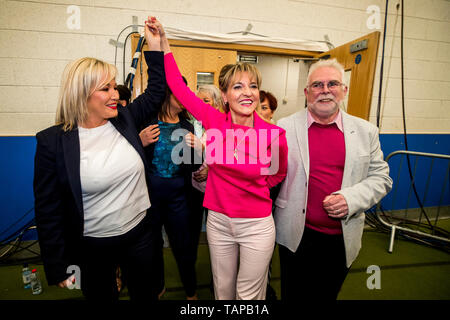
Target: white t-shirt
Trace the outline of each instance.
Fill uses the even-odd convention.
[[[84,209],[84,236],[99,237],[108,237],[124,234],[133,228],[145,217],[146,211],[150,206],[150,202],[145,177],[145,169],[141,158],[134,148],[116,129],[109,121],[104,125],[90,129],[79,127],[80,153],[80,173],[83,205]]]

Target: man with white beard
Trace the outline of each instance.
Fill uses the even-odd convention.
[[[307,101],[307,108],[279,121],[277,125],[286,130],[288,149],[288,171],[275,203],[276,240],[279,245],[281,272],[281,292],[283,300],[335,300],[350,268],[360,249],[365,217],[364,211],[376,204],[389,192],[392,186],[388,165],[383,159],[377,128],[365,120],[349,115],[340,108],[348,89],[343,82],[344,68],[335,59],[318,61],[311,66],[304,91]]]

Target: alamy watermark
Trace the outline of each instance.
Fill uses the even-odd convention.
[[[375,265],[370,265],[367,269],[366,274],[371,274],[368,278],[366,282],[366,285],[369,290],[377,289],[381,289],[381,270],[379,266]]]
[[[366,12],[366,13],[370,14],[366,22],[366,25],[368,29],[374,29],[378,30],[381,29],[381,22],[380,7],[376,5],[371,5],[367,7]]]
[[[226,129],[224,132],[218,129],[213,128],[206,130],[206,139],[207,145],[205,151],[205,160],[207,165],[216,164],[230,164],[257,165],[261,166],[260,175],[273,175],[278,173],[280,152],[279,145],[280,129],[257,129],[250,128],[245,131],[241,129]],[[195,152],[192,156],[192,148],[185,143],[181,138],[190,132],[185,129],[175,129],[171,136],[171,141],[179,141],[172,150],[171,159],[174,164],[202,164],[202,156]]]
[[[67,288],[72,289],[81,289],[81,270],[79,266],[77,265],[71,265],[67,267],[66,272],[66,273],[71,275],[68,279],[70,282],[71,280],[71,285],[67,286]]]
[[[68,29],[73,30],[80,30],[81,28],[81,10],[79,6],[73,5],[71,5],[67,7],[66,13],[71,15],[67,18],[66,23],[66,25]]]

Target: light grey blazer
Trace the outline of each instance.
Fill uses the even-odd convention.
[[[389,166],[383,159],[383,154],[380,147],[377,127],[363,119],[352,116],[341,110],[346,150],[345,155],[345,162],[341,190],[334,192],[344,196],[348,205],[349,215],[342,219],[342,227],[345,246],[347,267],[350,267],[360,251],[365,217],[364,211],[368,209],[380,201],[392,189],[392,180],[389,175]],[[274,217],[276,226],[276,242],[295,252],[300,244],[305,224],[305,215],[308,195],[309,165],[307,111],[305,109],[280,120],[276,124],[286,130],[286,135],[289,153],[287,174],[275,203]]]

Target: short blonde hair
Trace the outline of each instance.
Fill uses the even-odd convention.
[[[211,96],[212,100],[213,107],[217,108],[219,111],[223,112],[224,110],[224,103],[219,89],[214,85],[210,84],[211,85],[203,85],[199,86],[198,91],[198,93],[203,92],[207,93]]]
[[[235,64],[228,64],[223,67],[220,72],[219,77],[219,89],[224,93],[226,93],[231,83],[235,78],[237,73],[242,73],[246,72],[250,74],[250,76],[254,78],[257,84],[259,90],[260,86],[261,88],[261,83],[262,79],[260,73],[257,68],[253,65],[249,63],[244,62],[244,63],[240,62]],[[229,111],[229,106],[226,104],[224,104],[225,113]]]
[[[91,94],[108,83],[116,77],[117,71],[116,67],[106,62],[94,58],[87,57],[76,60],[68,64],[65,69],[62,76],[58,104],[56,114],[56,125],[63,125],[63,130],[67,131],[71,130],[80,123],[86,120],[88,116],[87,101]]]
[[[345,68],[334,58],[331,59],[325,60],[320,60],[316,62],[310,66],[307,78],[307,85],[309,85],[310,79],[311,74],[316,70],[323,67],[330,67],[336,69],[341,75],[341,82],[345,81],[344,80]]]

